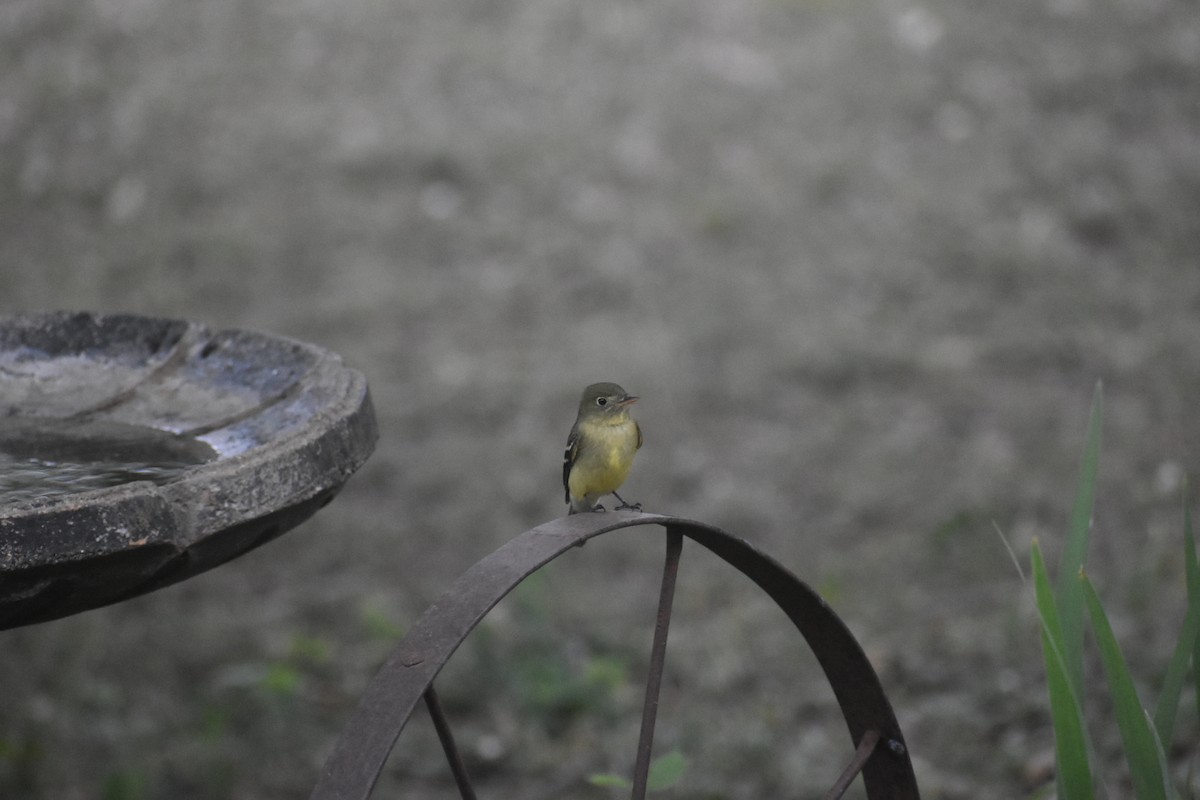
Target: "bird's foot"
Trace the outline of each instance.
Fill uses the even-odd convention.
[[[605,507],[601,504],[597,504],[589,510],[592,512],[604,512],[606,511]]]
[[[613,495],[617,498],[621,505],[616,506],[614,510],[622,510],[641,511],[643,506],[639,503],[630,504],[614,492]]]

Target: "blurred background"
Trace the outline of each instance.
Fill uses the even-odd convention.
[[[584,2],[556,0],[1,0],[0,5],[0,313],[72,308],[180,317],[298,337],[333,349],[369,377],[382,434],[375,454],[330,507],[278,541],[201,577],[131,602],[0,635],[0,795],[6,798],[304,798],[364,685],[413,619],[469,565],[525,529],[562,513],[561,452],[583,385],[612,379],[643,398],[635,410],[647,438],[623,495],[647,508],[716,523],[758,544],[823,593],[865,646],[894,702],[927,798],[1025,797],[1051,777],[1052,741],[1030,595],[995,530],[1003,530],[1024,565],[1036,536],[1055,564],[1067,521],[1095,382],[1105,382],[1104,442],[1090,566],[1145,695],[1156,691],[1183,613],[1181,490],[1200,453],[1195,407],[1200,382],[1200,6],[1189,0],[683,0]],[[610,535],[555,563],[503,603],[452,661],[439,686],[483,795],[494,797],[616,797],[586,776],[630,771],[662,549],[660,535],[643,528]],[[831,695],[788,621],[746,582],[694,547],[685,549],[657,747],[689,758],[682,783],[664,796],[703,798],[820,797],[851,752]],[[376,796],[456,797],[426,720],[416,715]],[[1126,795],[1110,714],[1093,704],[1113,797]],[[1200,737],[1187,694],[1173,758],[1185,776]]]

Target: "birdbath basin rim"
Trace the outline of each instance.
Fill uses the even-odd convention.
[[[199,322],[123,314],[55,312],[0,318],[0,453],[10,466],[41,455],[49,464],[103,457],[137,461],[146,453],[181,466],[166,481],[133,480],[79,492],[0,498],[0,629],[44,621],[141,594],[208,570],[291,529],[329,501],[372,452],[378,432],[365,378],[328,350],[288,338],[243,330],[215,330]]]

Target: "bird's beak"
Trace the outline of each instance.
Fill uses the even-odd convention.
[[[634,404],[639,398],[638,396],[627,396],[617,403],[619,406],[623,407]]]

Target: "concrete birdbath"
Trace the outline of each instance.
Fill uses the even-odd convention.
[[[61,312],[0,319],[0,629],[46,621],[142,594],[201,573],[284,533],[327,504],[372,451],[377,431],[366,380],[329,351],[290,339],[240,330],[215,331],[196,322],[135,316]]]

